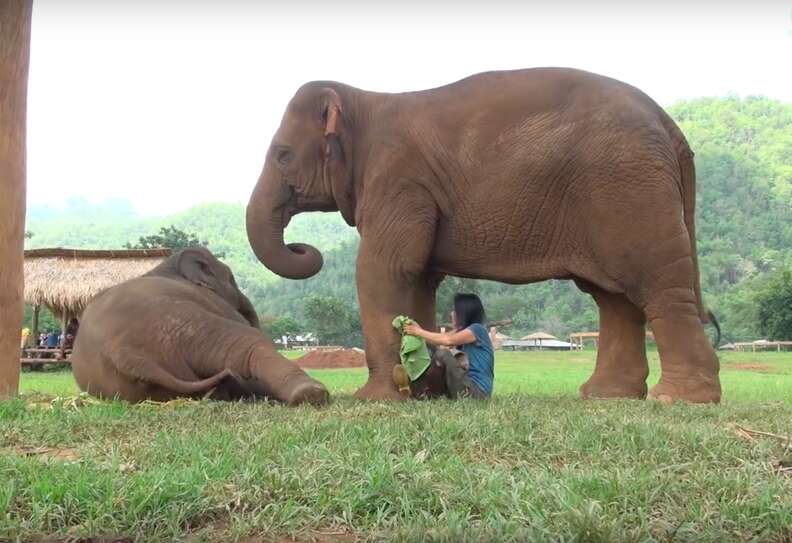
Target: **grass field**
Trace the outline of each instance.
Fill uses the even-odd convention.
[[[782,439],[741,432],[737,426],[788,436],[792,433],[792,353],[727,354],[722,357],[723,403],[718,406],[660,405],[649,401],[580,401],[575,392],[593,369],[594,353],[499,353],[496,365],[496,396],[491,402],[445,401],[390,404],[356,402],[350,395],[365,379],[365,370],[325,370],[312,372],[334,393],[334,403],[325,409],[289,408],[264,404],[227,404],[191,401],[135,405],[79,398],[69,371],[23,373],[21,398],[0,404],[0,539],[32,541],[93,536],[128,537],[136,541],[531,541],[792,541],[792,472],[782,469],[792,463],[792,449]],[[658,375],[656,355],[652,359],[652,380]]]

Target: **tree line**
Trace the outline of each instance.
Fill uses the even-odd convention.
[[[707,98],[678,102],[667,109],[683,130],[696,154],[697,186],[697,237],[704,303],[719,317],[725,340],[792,339],[789,271],[792,267],[792,105],[760,97]],[[286,233],[287,241],[307,241],[323,251],[326,265],[318,276],[299,282],[276,277],[257,262],[246,241],[243,205],[219,203],[201,205],[168,217],[146,218],[137,215],[127,202],[113,201],[99,205],[72,198],[64,211],[33,207],[26,229],[34,235],[27,240],[28,247],[58,246],[108,248],[163,243],[182,232],[189,242],[206,245],[231,265],[240,286],[255,304],[266,326],[274,336],[290,335],[283,330],[314,331],[323,343],[360,344],[359,316],[354,278],[358,238],[354,229],[348,228],[338,214],[310,213],[295,217]],[[570,281],[553,281],[519,286],[447,277],[438,291],[438,322],[447,322],[454,291],[476,292],[483,298],[490,320],[511,318],[514,323],[503,331],[517,335],[541,329],[562,337],[571,332],[598,329],[597,306]]]

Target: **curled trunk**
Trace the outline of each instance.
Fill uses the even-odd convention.
[[[321,253],[312,246],[300,243],[284,244],[284,228],[288,224],[289,216],[286,206],[289,196],[285,189],[269,189],[270,183],[265,182],[265,175],[263,174],[255,189],[247,207],[246,218],[247,233],[250,245],[259,261],[272,271],[280,276],[291,279],[303,279],[313,276],[321,270],[323,262]]]

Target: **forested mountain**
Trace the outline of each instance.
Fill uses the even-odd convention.
[[[245,229],[245,209],[243,205],[230,203],[212,203],[195,206],[186,211],[162,218],[144,217],[135,213],[128,203],[115,201],[93,204],[82,199],[71,198],[67,202],[64,210],[34,204],[30,206],[26,229],[33,236],[26,241],[26,248],[59,247],[108,249],[121,248],[143,236],[155,233],[162,227],[171,225],[205,240],[212,251],[224,255],[224,259],[233,269],[241,287],[254,298],[265,285],[280,279],[257,262],[248,244]],[[357,232],[346,225],[338,214],[317,214],[302,214],[293,219],[285,236],[287,241],[309,241],[325,252],[331,251],[346,241],[357,238]],[[258,298],[257,306],[263,309],[265,305]]]
[[[792,105],[763,98],[703,98],[675,104],[667,109],[681,126],[696,154],[697,180],[697,235],[705,303],[719,316],[726,339],[753,339],[759,335],[755,294],[774,270],[792,267]],[[303,304],[311,295],[330,295],[356,306],[354,273],[358,236],[335,214],[316,213],[296,216],[286,233],[287,241],[303,241],[317,246],[324,253],[325,265],[320,275],[305,281],[293,281],[276,278],[258,263],[247,245],[242,204],[205,204],[172,216],[154,219],[138,217],[127,203],[116,201],[94,206],[82,200],[70,200],[66,209],[60,211],[34,205],[30,208],[27,230],[34,234],[27,244],[28,248],[50,246],[117,248],[170,224],[208,241],[210,249],[222,253],[235,272],[241,287],[250,295],[262,315],[303,317]],[[570,282],[547,282],[534,285],[517,286],[450,278],[441,287],[438,311],[446,317],[452,293],[458,290],[475,291],[482,295],[491,319],[514,318],[515,323],[507,332],[520,333],[541,329],[562,336],[573,330],[597,330],[597,307]]]

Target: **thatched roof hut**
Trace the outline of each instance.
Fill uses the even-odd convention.
[[[26,250],[24,262],[25,286],[24,296],[26,302],[35,306],[46,305],[61,319],[79,315],[94,296],[106,289],[127,280],[138,277],[151,270],[171,254],[171,249],[123,250],[85,250],[54,248],[46,249]]]
[[[558,338],[552,335],[545,332],[540,331],[525,336],[520,339],[523,341],[539,340],[537,341],[545,340],[557,340]]]

